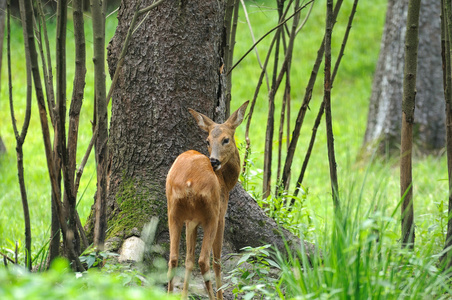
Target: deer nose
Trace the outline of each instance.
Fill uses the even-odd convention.
[[[215,171],[219,170],[221,166],[221,162],[218,159],[214,158],[210,158],[210,161],[212,166]]]

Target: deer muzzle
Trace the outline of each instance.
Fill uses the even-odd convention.
[[[211,157],[210,160],[212,167],[214,171],[218,171],[221,167],[221,163],[218,159],[214,158]]]

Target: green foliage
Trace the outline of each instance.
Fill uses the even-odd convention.
[[[100,272],[95,269],[82,273],[73,273],[67,261],[62,259],[57,259],[48,271],[38,274],[30,273],[23,268],[18,266],[10,266],[8,269],[0,268],[0,298],[5,300],[36,299],[122,299],[175,299],[166,295],[164,291],[155,287],[144,286],[143,281],[135,280],[138,276],[132,276],[119,270],[114,270],[106,272]]]
[[[297,197],[288,194],[287,192],[283,191],[276,197],[272,195],[265,199],[257,199],[258,204],[263,208],[267,215],[274,219],[277,223],[295,234],[302,232],[306,235],[312,229],[311,214],[310,210],[303,204],[308,198],[308,189],[300,188],[299,196]]]
[[[279,262],[282,267],[282,284],[286,289],[286,297],[290,299],[395,299],[422,299],[431,298],[436,299],[449,298],[452,291],[450,287],[450,271],[443,271],[438,265],[440,256],[432,245],[417,247],[415,252],[400,248],[399,234],[393,234],[398,230],[399,222],[394,216],[396,212],[388,216],[388,207],[382,203],[362,214],[359,199],[357,204],[349,204],[351,208],[347,210],[343,217],[334,218],[330,224],[331,228],[322,235],[317,236],[318,248],[317,255],[308,257],[302,248],[297,254],[293,254],[286,258],[279,257]]]
[[[105,251],[98,252],[94,251],[94,248],[89,248],[79,257],[80,261],[86,265],[87,269],[89,269],[93,267],[101,266],[103,262],[108,260],[108,259],[113,257],[120,256],[116,253],[108,252],[103,252]]]
[[[241,257],[238,261],[236,266],[224,279],[229,282],[221,287],[223,289],[232,289],[235,299],[238,299],[239,295],[244,299],[254,299],[258,298],[267,299],[274,299],[276,296],[276,292],[279,288],[279,277],[278,272],[271,271],[273,270],[271,269],[279,271],[281,268],[270,256],[268,249],[272,245],[266,245],[254,248],[250,247],[245,247],[241,249],[244,253],[241,254]]]

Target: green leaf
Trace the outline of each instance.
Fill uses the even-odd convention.
[[[255,294],[255,292],[251,291],[253,292],[250,292],[244,295],[243,298],[245,300],[249,300],[253,298]]]
[[[281,268],[278,263],[277,263],[271,259],[265,259],[265,261],[267,261],[270,265],[279,269],[281,269]]]

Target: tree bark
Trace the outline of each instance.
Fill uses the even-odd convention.
[[[330,179],[331,183],[334,208],[336,214],[340,209],[339,195],[338,186],[337,169],[334,146],[334,139],[332,123],[331,102],[331,91],[332,87],[331,76],[331,42],[333,26],[333,0],[328,0],[326,5],[327,9],[326,17],[325,42],[324,85],[324,101],[325,117],[327,140],[328,157],[329,161]]]
[[[142,228],[154,215],[160,219],[154,242],[168,249],[169,244],[166,207],[165,184],[166,175],[174,159],[185,150],[193,149],[206,153],[205,136],[188,112],[189,107],[201,112],[219,122],[225,119],[225,110],[217,109],[224,106],[226,83],[220,72],[222,68],[225,1],[164,1],[149,14],[133,35],[112,98],[112,112],[109,143],[110,155],[109,184],[107,202],[108,238],[139,235]],[[234,252],[245,246],[255,246],[264,243],[276,244],[282,250],[284,243],[280,232],[295,247],[300,240],[284,229],[278,230],[276,223],[267,217],[254,201],[239,185],[231,193],[226,221],[224,254]],[[118,28],[108,48],[108,59],[110,75],[114,74],[124,39],[137,1],[123,1],[118,12]],[[143,1],[142,7],[149,5],[152,1]],[[92,215],[89,224],[92,228]]]
[[[408,247],[413,249],[415,240],[414,223],[414,217],[412,185],[412,163],[411,163],[413,143],[413,128],[415,107],[416,91],[417,64],[419,37],[419,16],[421,0],[409,0],[406,28],[405,49],[405,59],[403,85],[402,118],[401,147],[400,151],[401,155],[400,166],[400,177],[401,197],[403,198],[402,209],[402,247]]]
[[[97,127],[97,133],[95,145],[95,153],[97,165],[97,179],[96,206],[96,215],[94,233],[94,245],[99,251],[103,251],[107,227],[106,220],[107,175],[108,155],[108,148],[107,144],[108,136],[108,116],[106,95],[105,66],[105,13],[106,5],[105,0],[91,0],[91,8],[93,19],[92,23],[94,35],[94,45],[93,60],[95,68],[95,123]]]
[[[447,156],[448,178],[449,189],[448,202],[448,214],[447,233],[444,248],[444,253],[441,258],[445,270],[449,269],[452,265],[452,186],[452,95],[451,91],[452,87],[451,60],[451,45],[452,15],[452,8],[451,3],[445,0],[441,0],[441,39],[443,75],[443,81],[446,111],[446,146]]]
[[[408,0],[389,0],[387,10],[385,26],[380,47],[380,53],[374,78],[370,102],[367,126],[363,144],[363,153],[372,152],[377,144],[380,153],[397,153],[400,140],[401,123],[402,117],[400,113],[401,109],[402,88],[404,61],[404,43],[406,30],[405,26],[408,6]],[[417,92],[416,96],[415,121],[413,129],[415,148],[423,153],[430,153],[440,150],[445,144],[445,121],[442,83],[441,66],[440,27],[440,1],[422,1],[420,11],[418,62],[417,69],[419,75],[416,80]]]

